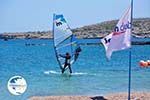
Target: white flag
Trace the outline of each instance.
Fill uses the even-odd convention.
[[[130,47],[131,45],[131,7],[129,7],[125,13],[121,18],[114,29],[114,31],[113,32],[102,39],[101,38],[101,42],[102,42],[104,46],[106,51],[106,55],[109,60],[111,56],[113,51],[117,51],[126,49]]]

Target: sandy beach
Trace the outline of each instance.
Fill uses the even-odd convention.
[[[113,93],[115,94],[110,94],[103,96],[96,96],[90,97],[92,96],[34,96],[28,99],[31,100],[127,100],[128,96],[128,94],[126,93]],[[131,100],[150,100],[150,92],[133,92],[131,95]]]

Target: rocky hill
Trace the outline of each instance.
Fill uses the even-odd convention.
[[[118,20],[114,20],[110,21],[107,21],[91,25],[84,26],[80,28],[72,29],[73,33],[79,38],[100,38],[112,32],[113,29],[116,24],[117,24]],[[7,39],[7,38],[12,39],[45,39],[52,38],[52,34],[51,31],[41,31],[43,32],[37,31],[39,32],[24,32],[10,33],[6,33],[0,34],[0,38]],[[137,18],[133,20],[133,31],[132,36],[138,38],[150,38],[150,18]]]
[[[78,37],[85,38],[89,38],[102,37],[106,35],[111,33],[115,25],[117,24],[118,20],[113,20],[111,21],[107,21],[100,23],[92,25],[86,26],[79,28],[73,29],[73,31]],[[133,31],[132,35],[133,37],[142,38],[150,38],[150,18],[137,18],[139,19],[134,19],[133,22],[133,28],[132,33]]]

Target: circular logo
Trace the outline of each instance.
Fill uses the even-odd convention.
[[[10,78],[8,82],[7,87],[10,93],[12,93],[14,95],[20,95],[25,92],[26,88],[27,88],[27,84],[25,80],[22,76],[14,76]]]

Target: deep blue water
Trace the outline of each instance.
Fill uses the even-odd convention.
[[[106,60],[104,47],[101,45],[82,45],[82,52],[77,62],[72,65],[73,75],[70,76],[68,72],[63,75],[60,74],[60,70],[54,52],[52,40],[14,40],[4,41],[0,40],[0,96],[0,100],[23,100],[36,95],[77,95],[104,95],[108,93],[121,92],[127,92],[128,88],[128,65],[129,59],[128,61],[129,50],[120,51],[118,52],[114,52],[110,61]],[[150,68],[144,69],[140,68],[138,64],[139,60],[146,60],[150,59],[150,45],[133,45],[132,48],[132,91],[150,91]],[[7,83],[10,77],[15,75],[19,75],[23,76],[26,80],[28,85],[27,89],[25,93],[19,96],[15,96],[9,93],[7,87]],[[82,43],[87,42],[97,41],[99,40],[81,40]],[[35,44],[30,46],[25,46],[26,43]],[[150,41],[146,39],[142,39],[142,41]]]

